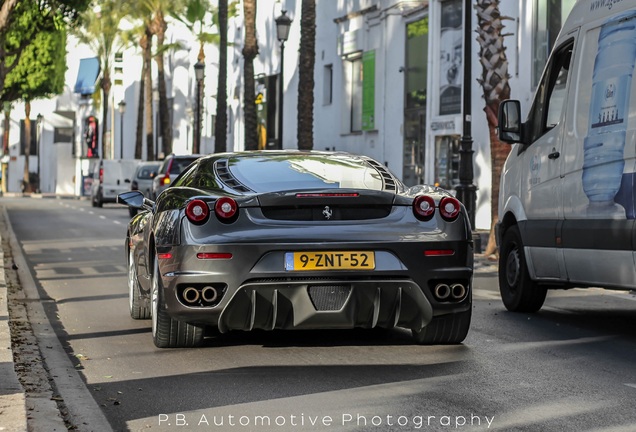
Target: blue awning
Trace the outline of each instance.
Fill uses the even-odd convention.
[[[92,95],[95,91],[95,85],[99,72],[99,61],[97,57],[92,58],[85,58],[80,60],[78,74],[75,86],[74,93],[78,93],[82,95]]]

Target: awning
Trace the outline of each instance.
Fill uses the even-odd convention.
[[[83,95],[92,95],[95,91],[95,85],[99,72],[99,61],[97,57],[89,58],[82,59],[81,58],[76,82],[74,92]]]

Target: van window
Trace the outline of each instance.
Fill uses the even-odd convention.
[[[558,124],[562,113],[565,100],[568,79],[574,41],[570,40],[554,53],[538,87],[533,105],[530,111],[527,125],[529,129],[529,142],[534,142],[548,131]]]

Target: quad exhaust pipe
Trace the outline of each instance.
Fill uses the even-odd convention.
[[[455,283],[450,285],[445,283],[438,283],[434,288],[433,293],[436,300],[441,301],[452,301],[457,302],[462,300],[466,297],[467,293],[467,288],[463,284],[459,283]]]
[[[208,306],[214,304],[219,298],[219,292],[216,287],[210,286],[206,286],[202,288],[187,287],[182,291],[181,297],[184,303],[188,305],[193,305]]]

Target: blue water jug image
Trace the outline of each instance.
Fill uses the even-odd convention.
[[[633,172],[630,179],[623,179],[624,162],[624,154],[632,78],[636,59],[636,11],[630,11],[612,18],[601,27],[598,42],[598,50],[595,58],[589,119],[588,135],[584,141],[584,158],[582,180],[584,191],[589,200],[588,214],[616,213],[618,208],[623,218],[633,212],[633,204],[619,202],[620,207],[616,205],[615,199],[622,183],[633,181]],[[632,208],[625,211],[626,206]]]

